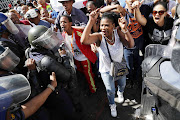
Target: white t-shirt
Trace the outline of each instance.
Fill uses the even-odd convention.
[[[74,58],[78,61],[83,61],[87,60],[86,56],[82,53],[76,43],[75,36],[74,38],[75,34],[74,32],[73,34],[73,42],[72,46],[73,44],[73,49],[74,53],[73,51],[74,55]],[[68,35],[68,40],[71,40],[72,43],[72,39],[72,35]],[[72,52],[72,48],[71,46],[71,50]]]
[[[104,72],[108,72],[110,71],[111,61],[109,57],[108,51],[106,46],[105,39],[102,34],[102,40],[100,46],[98,47],[99,57],[99,72],[104,73]],[[110,45],[107,41],[108,46],[111,56],[112,60],[116,62],[121,62],[123,57],[123,46],[122,42],[121,42],[117,32],[117,29],[115,29],[114,32],[115,39],[115,43],[112,45]]]

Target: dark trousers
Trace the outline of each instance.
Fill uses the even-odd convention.
[[[127,63],[127,65],[129,72],[128,79],[129,77],[130,82],[134,83],[138,82],[142,82],[140,81],[141,79],[141,75],[142,77],[141,72],[142,74],[141,69],[141,64],[143,60],[143,56],[141,55],[140,54],[140,50],[135,48],[131,49],[126,49],[125,47],[124,52],[124,56]]]

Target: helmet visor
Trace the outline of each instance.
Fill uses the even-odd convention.
[[[37,40],[32,41],[32,44],[35,46],[40,46],[44,48],[52,50],[52,49],[58,45],[59,45],[61,40],[57,37],[56,33],[54,32],[49,28],[43,35],[36,39]]]
[[[20,61],[19,57],[17,57],[9,48],[5,48],[7,49],[0,55],[0,62],[1,60],[0,64],[0,68],[5,69],[3,70],[11,71],[18,65]]]

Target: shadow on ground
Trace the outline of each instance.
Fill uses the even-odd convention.
[[[121,103],[116,102],[117,101],[116,99],[118,98],[115,98],[116,105],[117,105],[118,117],[116,118],[112,118],[110,114],[110,108],[109,110],[108,100],[106,94],[105,88],[103,83],[101,79],[98,79],[96,80],[97,92],[93,94],[88,94],[88,89],[84,88],[82,88],[83,85],[88,83],[81,83],[81,99],[83,105],[84,111],[83,109],[84,115],[83,120],[135,120],[134,115],[135,109],[139,107],[140,106],[140,102],[141,86],[140,87],[135,89],[131,88],[125,88],[124,96],[125,100],[124,102],[120,104]],[[87,88],[89,87],[85,85]]]

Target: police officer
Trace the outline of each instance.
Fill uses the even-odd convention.
[[[4,47],[0,46],[0,97],[0,119],[3,120],[11,120],[9,119],[18,120],[23,120],[29,117],[35,113],[44,103],[48,97],[54,90],[57,85],[55,74],[56,73],[52,73],[51,78],[50,76],[51,82],[45,90],[38,95],[34,97],[30,100],[26,102],[22,105],[21,106],[18,104],[24,101],[29,97],[31,92],[31,88],[29,83],[26,77],[25,77],[21,74],[16,74],[12,73],[12,70],[18,65],[20,61],[19,57],[14,54],[8,47]],[[27,62],[27,66],[31,66],[34,64],[30,64],[34,62]],[[44,115],[44,117],[49,117],[46,115]],[[38,118],[41,120],[41,119],[45,120],[43,118]]]
[[[65,119],[75,119],[73,110],[73,106],[74,104],[75,110],[80,111],[81,105],[80,106],[79,95],[79,90],[77,86],[76,76],[73,67],[70,65],[68,57],[64,57],[64,58],[60,56],[58,50],[61,43],[60,39],[57,37],[55,32],[54,32],[50,29],[44,26],[41,25],[31,28],[28,34],[28,38],[30,45],[31,43],[31,48],[27,49],[26,52],[26,57],[29,58],[34,59],[36,63],[38,71],[38,77],[42,79],[44,81],[40,81],[45,85],[47,84],[47,80],[45,80],[47,77],[48,73],[54,71],[56,74],[58,83],[62,83],[58,87],[57,85],[56,94],[52,94],[50,98],[48,98],[48,101],[52,104],[47,104],[47,108],[48,108],[53,111],[53,113],[59,112],[57,117],[59,118],[63,117]],[[53,104],[50,102],[54,100]],[[62,114],[59,113],[60,109]],[[62,104],[61,101],[65,101]],[[54,107],[56,109],[54,112]],[[73,105],[72,104],[73,101]]]
[[[23,67],[25,59],[24,52],[21,48],[20,50],[21,47],[13,41],[14,40],[9,39],[9,36],[12,34],[16,34],[20,31],[18,29],[11,20],[12,19],[10,19],[5,15],[2,13],[0,13],[0,45],[2,45],[4,47],[10,47],[8,48],[16,54],[14,55],[16,55],[20,58],[20,62],[14,71],[16,71],[16,73],[21,73],[25,75],[27,71],[28,70]]]

